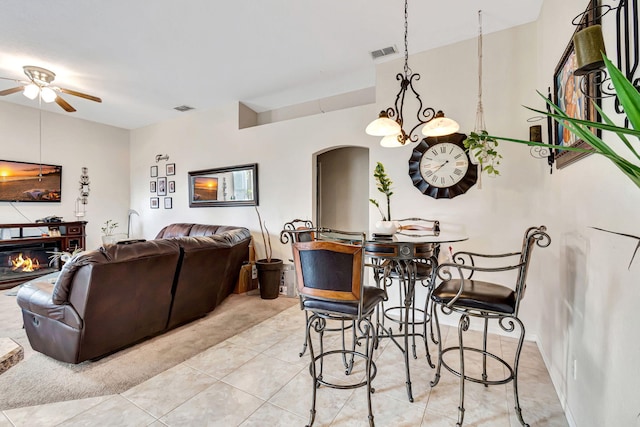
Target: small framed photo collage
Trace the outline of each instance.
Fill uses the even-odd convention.
[[[160,199],[162,196],[164,209],[172,209],[173,205],[172,197],[167,194],[175,192],[175,180],[172,178],[175,174],[175,163],[166,164],[164,176],[158,175],[163,171],[157,165],[150,168],[150,176],[151,178],[149,188],[151,194],[150,201],[150,209],[159,209],[161,204]]]

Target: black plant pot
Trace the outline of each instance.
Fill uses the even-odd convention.
[[[266,259],[257,260],[256,263],[261,299],[274,299],[278,297],[279,293],[279,288],[282,276],[283,262],[281,259],[275,259],[273,257],[269,263]]]

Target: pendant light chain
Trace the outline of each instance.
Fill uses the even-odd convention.
[[[408,65],[408,0],[405,0],[404,21],[404,46],[405,50],[404,63],[404,68],[405,78],[408,78],[412,73]]]
[[[484,118],[484,114],[482,100],[482,74],[483,46],[482,15],[481,17],[482,12],[480,9],[478,12],[479,29],[478,42],[478,100],[476,117],[475,130],[477,132],[486,129]]]
[[[40,161],[39,170],[39,179],[37,180],[41,181],[42,179],[42,99],[40,91],[38,96],[39,106],[39,163]]]

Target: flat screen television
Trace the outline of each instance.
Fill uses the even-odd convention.
[[[61,200],[61,182],[62,166],[34,163],[14,161],[0,160],[0,202],[55,202],[59,203]]]

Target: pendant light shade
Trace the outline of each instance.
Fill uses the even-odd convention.
[[[48,87],[42,87],[41,92],[42,100],[47,103],[51,103],[55,100],[57,96],[54,90]]]
[[[370,135],[375,136],[385,136],[396,135],[400,133],[401,127],[399,123],[394,120],[390,119],[385,111],[381,111],[378,118],[373,121],[366,127],[365,132]]]
[[[38,96],[39,92],[39,87],[33,83],[26,86],[23,91],[24,96],[25,96],[30,99],[33,100]]]
[[[383,137],[380,143],[381,146],[387,148],[395,148],[403,146],[402,142],[400,142],[401,140],[401,133],[396,133],[398,134],[390,135]]]
[[[422,129],[422,134],[427,137],[442,136],[448,135],[457,132],[460,128],[459,124],[455,121],[446,117],[442,111],[438,111],[433,119],[427,123]]]

